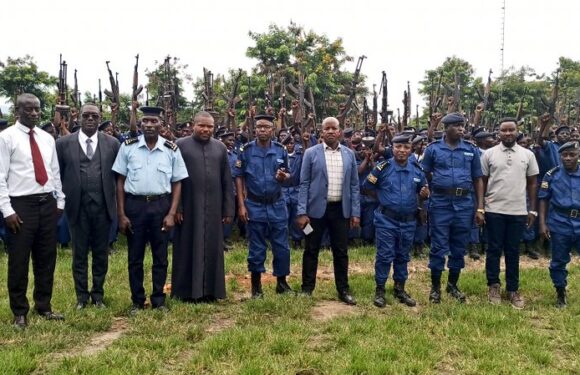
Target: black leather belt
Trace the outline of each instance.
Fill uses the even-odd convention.
[[[415,213],[409,214],[402,214],[394,210],[392,210],[383,206],[379,207],[381,213],[385,216],[390,218],[396,221],[403,222],[408,222],[416,220],[416,215]]]
[[[41,203],[49,201],[50,199],[54,197],[53,193],[41,193],[39,194],[34,194],[22,196],[12,196],[9,198],[13,199],[25,201],[36,202]]]
[[[281,197],[281,193],[279,193],[273,196],[258,196],[253,194],[248,191],[247,194],[247,198],[252,201],[257,203],[264,204],[272,204],[279,200]]]
[[[580,209],[574,208],[567,208],[556,206],[552,206],[555,211],[569,217],[569,218],[576,219],[580,219]]]
[[[437,194],[439,194],[455,196],[459,197],[460,196],[466,196],[471,195],[472,191],[471,189],[459,188],[452,188],[448,189],[438,188],[433,188],[433,192]]]
[[[166,197],[170,196],[169,192],[164,194],[158,195],[140,195],[126,194],[127,197],[132,199],[144,201],[149,202],[156,201]]]

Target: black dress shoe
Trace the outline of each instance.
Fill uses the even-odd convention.
[[[129,311],[129,315],[132,316],[136,316],[140,311],[144,310],[144,306],[143,305],[133,304]]]
[[[76,310],[82,310],[86,308],[87,304],[87,302],[78,302],[75,307]]]
[[[441,294],[440,289],[432,288],[429,295],[429,301],[434,304],[440,304],[441,302]]]
[[[28,323],[27,324],[27,319],[26,315],[15,315],[13,321],[13,326],[16,328],[21,330],[27,327]]]
[[[105,309],[106,307],[106,306],[103,302],[102,300],[97,300],[99,301],[94,301],[93,304],[95,307],[95,308],[100,309]]]
[[[47,320],[62,321],[65,319],[63,315],[52,311],[48,311],[40,312],[39,310],[38,314],[43,317]]]
[[[338,296],[340,301],[344,302],[345,304],[353,306],[356,305],[356,301],[354,297],[347,291],[343,291],[345,292],[340,292]]]
[[[455,284],[448,283],[446,288],[446,292],[452,297],[456,299],[461,303],[465,303],[466,299],[465,295],[461,292]]]

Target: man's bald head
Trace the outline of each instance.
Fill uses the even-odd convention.
[[[203,119],[211,118],[213,121],[213,117],[209,112],[205,111],[200,111],[194,116],[193,121],[194,125],[199,122]]]
[[[30,101],[38,101],[39,104],[40,102],[40,100],[33,94],[28,93],[24,93],[17,96],[16,104],[16,108],[19,108],[26,103]]]
[[[333,117],[328,117],[324,119],[323,118],[322,124],[322,128],[324,128],[327,123],[331,123],[337,126],[339,126],[339,121],[337,118]]]

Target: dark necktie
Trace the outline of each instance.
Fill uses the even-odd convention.
[[[88,157],[91,161],[94,154],[94,151],[92,145],[92,141],[89,137],[86,141],[86,156]]]
[[[29,133],[30,137],[30,144],[35,175],[36,181],[41,185],[45,185],[48,180],[47,172],[46,171],[40,150],[35,140],[34,135],[34,131],[31,129]]]

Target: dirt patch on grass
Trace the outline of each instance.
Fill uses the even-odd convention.
[[[105,350],[124,334],[128,327],[127,319],[123,317],[115,317],[110,328],[106,331],[92,336],[89,343],[84,347],[69,353],[61,353],[54,356],[53,358],[58,358],[62,359],[77,356],[90,356],[95,355]]]
[[[213,316],[211,321],[208,327],[206,328],[206,332],[211,333],[217,333],[230,328],[235,325],[235,321],[233,318],[218,314]]]
[[[315,305],[311,312],[311,317],[315,320],[324,322],[338,317],[345,316],[353,315],[357,313],[356,307],[350,306],[340,302],[334,301],[322,301]]]

